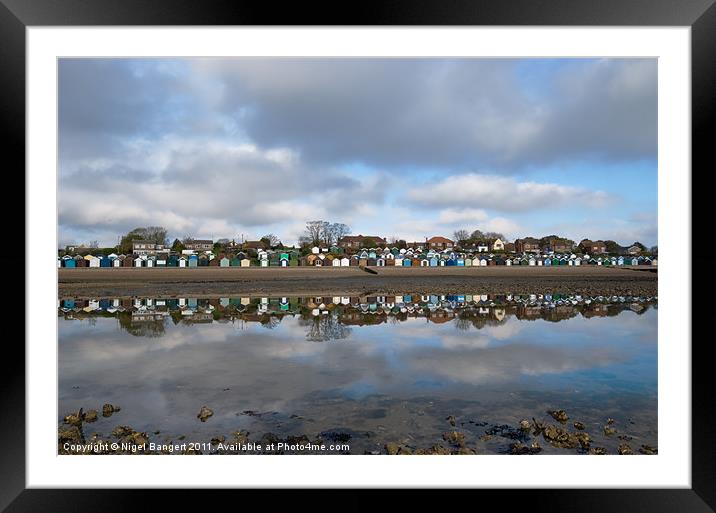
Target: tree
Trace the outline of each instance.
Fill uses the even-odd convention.
[[[336,243],[343,237],[350,233],[350,228],[348,225],[341,223],[330,223],[327,228],[328,233],[329,237],[327,237],[327,244],[330,245]]]
[[[155,244],[168,245],[167,230],[164,228],[159,226],[137,227],[122,237],[118,246],[118,250],[123,253],[128,253],[132,251],[132,240],[143,240],[151,242]]]
[[[475,229],[470,235],[469,239],[475,240],[484,238],[484,235],[482,231],[478,229]]]
[[[502,233],[498,232],[484,232],[484,237],[488,239],[499,239],[503,241],[503,242],[506,241],[506,238]]]
[[[100,248],[99,247],[99,242],[96,240],[94,240],[89,242],[89,248],[94,249]]]
[[[279,245],[281,241],[280,240],[275,234],[271,233],[264,235],[260,240],[265,243],[265,244],[271,248],[272,248]]]
[[[325,232],[325,228],[328,223],[324,221],[320,220],[316,220],[312,221],[309,221],[306,223],[305,236],[313,245],[317,245],[321,243]]]
[[[362,242],[362,246],[366,248],[373,248],[377,245],[376,244],[375,240],[369,237],[365,237]]]
[[[177,238],[177,240],[176,238],[172,244],[171,249],[171,250],[178,253],[184,250],[185,248],[184,244]]]
[[[453,237],[456,243],[457,242],[468,240],[470,237],[470,233],[465,229],[459,229],[455,231],[454,230]]]

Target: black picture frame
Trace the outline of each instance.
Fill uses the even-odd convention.
[[[350,4],[335,3],[328,8],[318,3],[288,3],[278,6],[270,2],[206,0],[199,2],[169,0],[0,0],[0,136],[5,147],[6,179],[16,180],[16,190],[24,190],[25,148],[25,29],[32,26],[185,25],[436,25],[665,26],[691,26],[692,102],[692,169],[713,169],[714,160],[710,135],[714,129],[716,80],[716,7],[713,0],[517,0],[488,1],[474,0],[434,0],[417,3],[410,0],[361,1]],[[716,431],[715,403],[711,395],[711,364],[704,345],[692,344],[692,489],[480,490],[480,501],[492,498],[528,511],[635,512],[707,512],[716,510],[716,453],[712,444]],[[0,462],[0,509],[10,512],[41,511],[140,511],[148,508],[147,498],[160,499],[163,511],[175,503],[183,509],[205,506],[208,492],[216,505],[240,492],[243,505],[251,498],[247,490],[90,490],[26,489],[25,480],[25,350],[11,337],[5,336],[5,365],[0,375],[2,385],[0,439],[4,442]],[[374,506],[374,498],[353,491],[354,499],[332,499],[332,492],[322,492],[322,501],[344,509],[364,509]],[[425,491],[413,491],[411,496],[422,501]],[[272,492],[272,501],[282,498],[283,493]],[[462,499],[455,491],[454,500]]]

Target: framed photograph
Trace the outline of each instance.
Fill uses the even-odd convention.
[[[538,10],[531,2],[395,5],[344,15],[263,9],[160,2],[145,5],[1,0],[2,127],[16,169],[24,169],[26,240],[23,254],[7,263],[25,270],[25,345],[3,374],[5,454],[0,506],[8,511],[137,510],[151,492],[182,505],[203,504],[207,494],[252,488],[456,488],[508,495],[522,507],[553,511],[714,511],[713,405],[706,380],[708,359],[692,341],[691,242],[692,168],[714,162],[706,142],[715,87],[716,9],[711,1],[594,4],[557,1]]]

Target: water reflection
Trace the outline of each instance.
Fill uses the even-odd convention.
[[[280,298],[163,298],[78,300],[59,300],[59,415],[108,403],[121,405],[122,409],[110,419],[101,418],[91,428],[108,434],[117,424],[174,437],[180,435],[205,439],[243,429],[259,435],[269,432],[293,436],[331,431],[351,434],[352,453],[380,450],[386,442],[406,440],[418,447],[440,442],[447,416],[454,416],[465,424],[457,426],[486,452],[502,452],[510,440],[497,437],[483,441],[479,437],[498,424],[516,425],[522,418],[543,418],[545,410],[562,408],[587,425],[594,440],[615,453],[619,439],[599,436],[605,417],[615,418],[619,432],[655,446],[657,430],[657,299],[643,297],[519,296],[460,295],[430,296],[399,296]],[[202,405],[210,405],[215,415],[205,424],[195,418]]]
[[[299,324],[306,327],[306,339],[314,341],[338,340],[348,338],[352,327],[404,322],[410,319],[421,319],[434,324],[452,323],[457,330],[479,329],[504,324],[511,316],[521,320],[533,320],[540,319],[557,322],[579,316],[587,318],[615,316],[627,309],[640,315],[657,305],[657,297],[611,296],[592,297],[557,295],[443,295],[407,295],[403,296],[348,296],[293,298],[252,298],[246,297],[224,298],[148,298],[87,300],[65,299],[59,300],[58,311],[66,320],[79,319],[91,321],[99,317],[115,317],[120,327],[135,337],[162,337],[165,333],[165,323],[168,319],[175,325],[209,324],[214,322],[257,323],[267,329],[277,328],[285,316],[300,318]]]

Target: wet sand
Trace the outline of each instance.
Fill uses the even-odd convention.
[[[614,268],[598,266],[572,267],[489,266],[485,267],[439,267],[435,268],[373,267],[376,275],[355,267],[331,268],[299,267],[287,268],[228,268],[212,267],[190,268],[100,268],[58,269],[58,298],[132,297],[143,296],[163,297],[184,296],[219,297],[239,294],[249,296],[291,296],[397,294],[419,293],[434,294],[447,293],[532,294],[633,295],[648,296],[657,295],[657,269],[649,267],[629,268]]]

